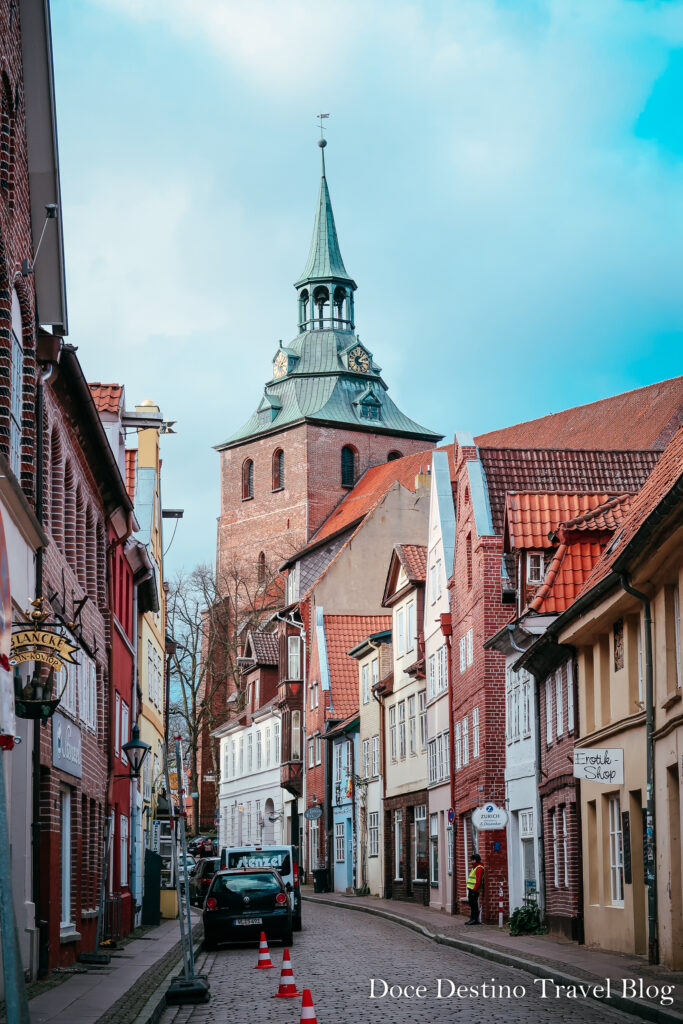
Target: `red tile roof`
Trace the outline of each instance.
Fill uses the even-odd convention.
[[[426,473],[430,471],[432,450],[427,450],[369,468],[343,499],[318,530],[304,550],[317,544],[322,540],[351,526],[370,512],[396,481],[412,491],[415,489],[415,476],[421,472]],[[436,450],[448,451],[452,462],[453,445],[448,445]]]
[[[510,548],[549,548],[555,546],[549,535],[553,533],[561,523],[573,517],[579,517],[613,499],[620,500],[622,496],[616,496],[603,492],[599,493],[583,491],[515,491],[507,493],[505,515],[505,529]]]
[[[392,615],[365,616],[347,615],[324,615],[324,621],[331,686],[332,704],[335,718],[346,718],[358,710],[358,662],[346,653],[374,633],[391,629]]]
[[[134,500],[135,496],[137,461],[137,449],[126,449],[125,454],[125,478],[126,488],[130,497]]]
[[[502,535],[506,493],[510,491],[535,491],[540,490],[601,492],[612,494],[639,491],[660,457],[658,451],[588,451],[576,450],[480,448],[479,453],[487,482],[494,532]]]
[[[397,544],[395,548],[407,577],[411,583],[424,583],[426,579],[427,547],[422,545],[404,544]]]
[[[99,382],[94,382],[89,384],[95,405],[99,413],[107,412],[116,414],[119,410],[121,403],[123,392],[123,386],[116,384],[103,384]]]
[[[613,540],[607,547],[577,596],[582,596],[603,580],[611,572],[615,562],[619,559],[658,506],[672,489],[683,481],[683,429],[679,429],[665,450],[657,466],[639,493],[633,497],[628,514],[622,523]]]
[[[529,604],[529,609],[540,614],[559,614],[571,605],[610,541],[612,533],[617,529],[627,514],[629,506],[634,496],[628,495],[610,499],[604,504],[580,516],[561,524],[553,536],[561,541],[549,564],[542,584]]]
[[[662,451],[677,429],[683,422],[683,377],[677,377],[621,394],[523,423],[479,435],[474,441],[481,447],[530,448],[551,448],[581,450],[636,450],[650,449]]]

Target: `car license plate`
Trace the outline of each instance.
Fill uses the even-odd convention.
[[[237,926],[243,926],[258,925],[262,924],[262,917],[255,917],[251,918],[236,919],[233,923]]]

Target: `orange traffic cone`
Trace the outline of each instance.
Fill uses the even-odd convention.
[[[262,969],[275,968],[276,965],[271,962],[265,932],[262,931],[260,937],[260,941],[258,961],[254,969]]]
[[[279,988],[274,998],[280,998],[295,997],[302,994],[296,990],[295,981],[291,964],[289,950],[285,948],[283,958]]]
[[[310,990],[306,987],[303,991],[302,1007],[301,1010],[300,1024],[317,1024],[317,1019],[312,999]]]

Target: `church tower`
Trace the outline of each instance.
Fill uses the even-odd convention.
[[[257,569],[266,562],[272,569],[306,543],[367,468],[433,447],[442,437],[405,416],[392,401],[372,351],[356,334],[354,295],[357,285],[347,272],[340,251],[325,170],[325,139],[321,139],[322,174],[310,251],[303,272],[295,284],[298,300],[297,334],[286,347],[281,341],[273,356],[271,372],[254,413],[242,427],[215,448],[221,453],[221,510],[218,532],[218,568],[223,571],[235,564]]]

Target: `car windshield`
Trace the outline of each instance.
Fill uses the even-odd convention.
[[[265,851],[233,851],[228,853],[226,866],[231,869],[247,867],[272,867],[277,869],[280,874],[286,876],[291,873],[291,865],[289,852],[284,849],[278,849]]]
[[[275,874],[263,872],[265,873],[252,873],[241,875],[219,875],[214,879],[213,888],[214,893],[224,893],[242,894],[252,892],[260,892],[265,893],[281,891],[281,885]]]

